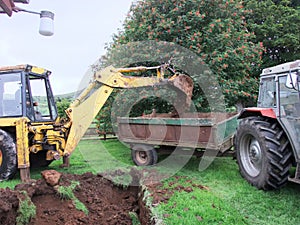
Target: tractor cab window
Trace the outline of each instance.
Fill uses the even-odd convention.
[[[300,78],[299,80],[300,72],[300,71],[296,71],[298,72],[290,72],[287,76],[286,83],[286,87],[288,88],[292,88],[299,91],[299,86]]]
[[[276,107],[276,86],[275,82],[274,77],[268,77],[266,78],[262,78],[261,81],[261,85],[259,95],[258,107],[271,108]]]
[[[297,82],[292,80],[293,84],[292,85],[291,82],[291,80],[289,75],[285,76],[283,76],[279,78],[279,88],[281,111],[282,111],[281,115],[283,116],[300,117],[300,104],[299,91],[294,87],[298,86]],[[290,83],[291,85],[286,85]]]
[[[21,90],[21,74],[19,73],[7,73],[5,74],[0,74],[0,105],[1,103],[0,110],[0,117],[13,117],[20,116],[22,115],[22,111]]]
[[[283,76],[279,77],[279,94],[280,114],[280,118],[281,122],[288,132],[292,143],[296,146],[300,146],[300,100],[299,93],[298,82],[295,76],[290,78],[290,73]],[[298,153],[299,155],[299,147],[296,147]]]
[[[31,75],[27,81],[26,88],[26,109],[27,115],[31,120],[36,121],[52,121],[56,119],[57,115],[56,108],[54,102],[54,101],[50,87],[47,81],[44,77],[32,76]]]

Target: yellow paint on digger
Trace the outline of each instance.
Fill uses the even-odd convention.
[[[95,117],[104,105],[114,88],[134,88],[159,85],[173,85],[180,90],[187,93],[187,98],[186,102],[190,103],[192,95],[193,86],[193,82],[191,78],[185,75],[175,75],[170,79],[164,79],[163,74],[159,68],[161,67],[145,67],[123,68],[115,69],[112,65],[95,74],[95,80],[86,89],[74,102],[66,112],[71,120],[72,124],[64,153],[67,158],[71,154]],[[144,71],[152,69],[157,69],[157,76],[151,77],[137,77],[125,76],[120,72],[137,72]],[[86,96],[100,83],[101,85],[89,98],[85,100]]]
[[[0,148],[0,168],[2,164],[2,150]]]
[[[13,127],[16,131],[16,144],[18,156],[17,158],[18,160],[18,167],[20,168],[24,168],[29,167],[29,158],[28,137],[28,130],[27,123],[30,121],[26,118],[1,118],[0,121],[1,127]],[[2,152],[0,157],[1,163],[2,165]]]
[[[165,72],[167,65],[152,67],[115,68],[111,66],[99,71],[95,72],[94,79],[82,93],[70,106],[66,111],[68,118],[67,120],[60,120],[59,118],[48,116],[43,120],[39,120],[34,116],[28,116],[34,109],[33,98],[30,91],[31,86],[26,83],[32,79],[44,79],[46,84],[47,100],[49,104],[54,102],[48,78],[51,72],[42,68],[26,65],[11,67],[4,67],[0,68],[0,75],[9,80],[8,72],[15,76],[10,77],[24,76],[21,87],[22,95],[22,101],[25,99],[30,102],[29,107],[26,101],[22,103],[22,116],[16,117],[0,116],[0,129],[3,129],[16,139],[17,157],[17,165],[20,170],[21,180],[26,181],[30,179],[30,154],[33,156],[43,152],[44,156],[43,160],[58,160],[62,155],[65,167],[69,165],[69,158],[73,151],[95,117],[101,109],[115,88],[134,88],[150,86],[168,85],[175,87],[186,94],[186,102],[190,104],[193,87],[193,82],[188,76],[175,74],[170,78],[165,78]],[[150,70],[155,70],[156,74],[151,77],[124,76],[122,73],[140,72]],[[49,113],[55,114],[56,107],[49,105]],[[4,160],[1,153],[0,158],[0,164]],[[4,97],[3,93],[0,93],[0,100]],[[3,78],[2,82],[6,81]]]
[[[18,158],[18,168],[23,169],[21,168],[26,168],[30,166],[29,157],[29,153],[28,134],[28,119],[26,118],[21,118],[18,120],[16,120],[16,142]]]

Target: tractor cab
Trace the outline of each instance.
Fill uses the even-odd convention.
[[[57,111],[54,99],[49,80],[49,76],[51,72],[44,69],[28,65],[19,65],[21,66],[5,67],[0,67],[0,118],[6,118],[27,117],[32,122],[39,122],[54,121],[57,117]]]
[[[276,115],[275,117],[279,122],[287,135],[294,151],[297,161],[300,162],[300,88],[300,60],[292,62],[283,64],[273,67],[269,68],[263,70],[261,77],[261,85],[259,95],[258,107],[265,108],[272,108]]]
[[[276,189],[282,187],[288,180],[300,184],[300,88],[299,80],[300,72],[300,60],[286,63],[264,69],[261,74],[258,101],[257,107],[244,108],[239,117],[241,119],[237,128],[235,139],[235,143],[236,155],[241,175],[251,184],[259,189],[267,190]],[[293,175],[290,169],[293,165],[296,167]]]

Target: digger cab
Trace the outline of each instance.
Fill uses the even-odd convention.
[[[0,67],[0,137],[2,141],[0,143],[0,181],[12,178],[19,168],[22,182],[30,179],[30,165],[45,166],[53,161],[53,157],[47,158],[47,153],[52,150],[55,150],[57,142],[50,142],[47,140],[48,130],[53,131],[53,126],[57,117],[57,111],[49,80],[49,76],[51,72],[44,69],[28,65],[19,65],[21,66],[4,67]],[[64,142],[63,138],[58,137],[60,143]]]
[[[44,69],[28,65],[20,65],[22,66],[4,67],[0,67],[0,118],[7,118],[26,117],[32,122],[46,122],[55,121],[58,115],[53,95],[49,81],[49,76],[51,72]]]

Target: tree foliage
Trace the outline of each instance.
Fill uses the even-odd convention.
[[[247,26],[250,32],[254,32],[256,35],[255,41],[262,42],[265,49],[263,56],[263,66],[267,67],[290,61],[292,61],[300,58],[300,45],[299,47],[300,39],[300,1],[296,0],[245,0],[245,4],[246,8],[252,11],[252,14],[246,17],[248,24]]]
[[[109,50],[116,48],[121,44],[126,44],[131,42],[148,40],[165,41],[176,43],[196,53],[209,67],[218,78],[223,90],[228,106],[233,106],[238,100],[246,104],[255,101],[258,87],[257,74],[253,72],[260,66],[260,57],[264,51],[261,43],[254,43],[255,37],[254,33],[248,31],[247,27],[246,18],[251,16],[251,11],[245,9],[242,3],[236,0],[184,0],[180,1],[176,0],[146,0],[138,2],[132,6],[124,25],[123,31],[114,36],[114,40]]]
[[[70,104],[72,101],[72,99],[70,98],[62,98],[58,97],[56,100],[56,104],[59,117],[62,118],[66,118],[65,110],[68,108],[69,108]]]
[[[151,66],[166,62],[176,57],[176,50],[163,56],[160,51],[153,52],[151,48],[147,48],[142,45],[133,45],[134,42],[150,41],[159,42],[164,41],[177,44],[194,53],[203,62],[195,61],[194,64],[205,63],[211,71],[196,82],[193,98],[193,102],[198,110],[204,111],[211,110],[204,92],[197,82],[207,86],[206,81],[210,79],[211,74],[217,76],[217,80],[220,85],[228,108],[239,103],[243,106],[254,105],[256,102],[261,69],[275,64],[300,58],[299,53],[299,22],[300,2],[296,0],[248,0],[242,1],[234,0],[141,0],[133,4],[123,25],[123,29],[113,36],[113,40],[107,47],[107,55],[102,58],[100,66],[114,64],[118,66],[139,65],[138,60],[142,59],[143,65]],[[161,99],[162,95],[146,99],[142,99],[128,115],[134,115],[133,110],[138,115],[149,112],[151,107],[158,109],[169,109]],[[133,101],[133,91],[127,91],[127,95],[115,95],[114,100],[106,104],[107,114],[101,115],[110,119],[110,115],[118,113],[111,111],[113,102],[120,107],[114,110],[119,110],[129,101]],[[175,67],[179,70],[186,60],[180,59]],[[194,71],[188,74],[195,79],[200,71]],[[219,93],[215,93],[214,99],[218,98]],[[124,48],[120,47],[126,45]]]

